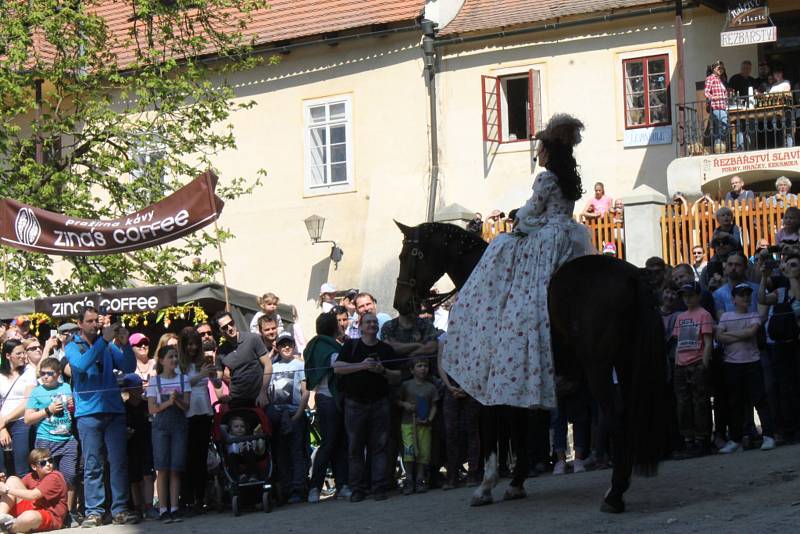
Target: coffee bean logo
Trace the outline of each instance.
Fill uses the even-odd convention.
[[[15,225],[15,229],[17,238],[20,243],[31,246],[36,244],[41,234],[41,226],[33,211],[29,208],[21,208],[16,216]]]

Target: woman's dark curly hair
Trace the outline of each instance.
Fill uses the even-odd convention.
[[[547,162],[544,167],[555,174],[558,178],[557,183],[564,197],[569,200],[576,201],[580,199],[584,192],[582,186],[582,182],[581,177],[578,171],[578,166],[573,154],[573,147],[557,141],[542,139],[539,141],[547,152]]]

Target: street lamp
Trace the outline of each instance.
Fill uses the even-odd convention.
[[[343,254],[343,250],[337,246],[336,242],[331,240],[322,240],[322,234],[325,222],[325,218],[317,215],[312,215],[303,221],[313,244],[324,243],[331,243],[332,245],[331,251],[329,257],[334,263],[336,269],[338,269],[338,262],[342,260]]]

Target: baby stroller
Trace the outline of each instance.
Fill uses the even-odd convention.
[[[245,493],[249,496],[259,493],[263,510],[267,513],[271,512],[272,503],[270,498],[272,469],[273,469],[269,443],[272,432],[270,421],[261,409],[253,408],[237,408],[215,413],[212,431],[212,447],[220,459],[220,472],[215,483],[217,503],[221,508],[225,492],[230,495],[232,511],[236,517],[241,514],[242,499]],[[249,477],[236,476],[228,448],[234,444],[260,451],[256,460],[256,473],[248,473]],[[253,431],[244,436],[234,436],[229,433],[229,422],[236,417],[243,419],[247,427]]]

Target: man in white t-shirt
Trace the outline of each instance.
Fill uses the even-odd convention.
[[[281,496],[289,495],[288,503],[293,504],[303,502],[306,470],[306,455],[307,429],[305,413],[309,398],[304,371],[304,362],[295,358],[296,348],[293,336],[288,332],[282,332],[275,342],[279,356],[272,364],[272,376],[269,388],[270,394],[270,403],[267,410],[273,429],[272,447],[277,475],[277,481]]]
[[[783,134],[785,147],[793,147],[794,128],[795,118],[791,108],[784,112],[781,118],[777,113],[772,119],[772,126],[773,130]],[[787,97],[791,101],[791,85],[790,81],[784,79],[782,66],[777,65],[773,67],[773,74],[775,81],[769,88],[769,94],[786,93]]]

